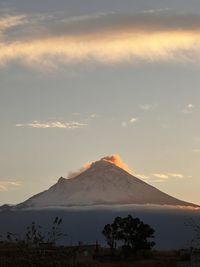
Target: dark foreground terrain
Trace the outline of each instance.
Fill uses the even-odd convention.
[[[22,247],[11,245],[6,245],[0,244],[0,267],[30,267],[34,266],[41,267],[73,267],[71,266],[78,267],[128,267],[134,266],[137,267],[157,267],[155,266],[164,267],[175,267],[177,262],[181,256],[179,252],[152,252],[148,256],[142,255],[132,257],[128,259],[124,258],[114,257],[109,254],[109,250],[104,248],[100,248],[96,249],[96,246],[90,245],[92,246],[85,245],[69,247],[42,247],[32,248]]]
[[[23,238],[26,229],[33,221],[42,226],[42,230],[45,232],[52,224],[52,222],[56,216],[63,219],[61,226],[61,232],[67,235],[61,239],[59,244],[70,245],[77,245],[79,241],[80,241],[86,244],[95,244],[96,240],[100,245],[105,245],[105,241],[102,232],[103,228],[107,223],[111,223],[116,216],[126,216],[130,214],[134,217],[138,217],[155,229],[155,236],[154,240],[156,244],[155,249],[162,250],[182,249],[191,246],[191,241],[196,236],[193,228],[187,225],[190,219],[193,218],[198,223],[200,223],[200,211],[196,210],[170,209],[146,208],[141,208],[129,206],[130,207],[100,208],[95,209],[88,208],[76,209],[36,210],[22,211],[24,210],[13,211],[5,210],[0,212],[0,236],[6,236],[7,231],[17,234],[19,238]]]

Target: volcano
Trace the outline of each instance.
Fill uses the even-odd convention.
[[[140,205],[155,205],[186,206],[191,206],[195,207],[196,205],[177,199],[163,192],[132,175],[127,171],[119,167],[113,163],[103,159],[102,159],[91,164],[89,168],[73,178],[68,179],[61,177],[58,182],[49,188],[49,189],[34,196],[22,203],[17,205],[18,208],[34,208],[61,207],[84,206],[107,205],[127,205],[131,204]]]

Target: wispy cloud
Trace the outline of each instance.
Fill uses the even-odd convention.
[[[184,178],[184,175],[180,173],[154,173],[153,176],[157,178],[159,178],[159,180],[167,180],[171,178],[175,178],[182,179]]]
[[[169,175],[160,173],[157,173],[153,174],[154,177],[162,179],[168,179],[169,177]]]
[[[131,123],[136,123],[134,122],[138,121],[138,118],[133,117],[128,121]]]
[[[162,183],[167,181],[169,178],[169,176],[165,174],[157,173],[155,174],[151,175],[153,174],[148,175],[144,174],[135,174],[135,176],[142,180],[144,180],[146,182],[154,183],[154,182],[158,183]]]
[[[135,117],[131,117],[128,121],[123,121],[121,124],[122,127],[127,127],[129,123],[130,124],[133,124],[137,122],[138,120],[139,122],[139,119]]]
[[[21,182],[17,181],[0,181],[0,191],[6,191],[14,189],[17,187],[21,186]]]
[[[24,15],[17,15],[15,16],[7,16],[0,18],[0,32],[5,32],[6,29],[18,26],[19,25],[25,24],[26,20],[25,21],[26,16]]]
[[[182,113],[187,114],[189,114],[193,113],[195,106],[192,104],[187,104],[182,111]]]
[[[181,173],[161,173],[157,172],[159,173],[147,174],[142,174],[138,173],[140,174],[135,173],[134,175],[139,178],[145,181],[154,183],[154,182],[158,183],[157,182],[161,183],[159,182],[166,182],[170,179],[179,179],[190,178],[193,176],[186,176]]]
[[[36,120],[30,123],[17,124],[14,126],[18,127],[22,127],[39,128],[43,129],[52,128],[69,129],[75,129],[85,127],[87,126],[87,124],[78,122],[62,122],[58,121],[52,122],[41,122]]]
[[[147,12],[138,14],[99,14],[91,16],[74,17],[68,18],[56,16],[26,17],[22,15],[3,18],[0,24],[2,34],[0,40],[0,62],[2,66],[10,62],[15,61],[34,67],[52,68],[60,64],[76,63],[82,61],[95,61],[107,64],[126,62],[150,61],[199,62],[200,58],[200,15],[195,15],[179,14]],[[15,27],[15,31],[5,31],[8,28]]]
[[[150,178],[150,177],[144,174],[135,174],[133,175],[143,180],[149,180]]]
[[[148,111],[156,108],[158,106],[154,104],[145,104],[141,105],[143,104],[139,105],[139,107],[141,110]]]
[[[180,173],[169,173],[169,176],[172,177],[182,179],[184,178],[184,175]]]

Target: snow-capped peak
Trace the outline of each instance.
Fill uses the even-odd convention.
[[[164,193],[154,187],[135,177],[125,170],[116,165],[115,163],[102,157],[102,159],[91,164],[88,168],[71,179],[67,179],[62,177],[59,178],[58,182],[47,190],[32,197],[18,206],[21,207],[34,207],[38,208],[45,207],[58,207],[99,205],[112,205],[140,204],[172,205],[187,206],[191,206],[192,204],[179,200]]]

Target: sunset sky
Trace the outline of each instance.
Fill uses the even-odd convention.
[[[0,122],[1,126],[0,145],[0,204],[9,203],[18,203],[54,184],[60,176],[67,177],[70,172],[78,169],[87,162],[95,161],[107,155],[118,154],[127,165],[133,174],[167,193],[184,200],[200,204],[200,122],[200,2],[195,0],[80,0],[33,0],[0,0]]]

